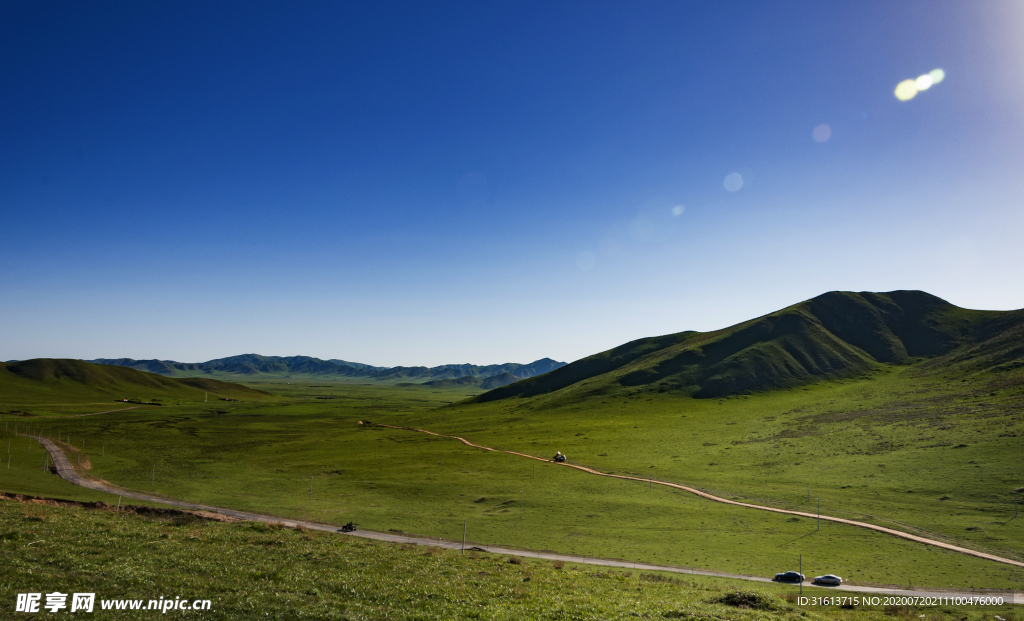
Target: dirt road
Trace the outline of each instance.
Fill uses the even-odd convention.
[[[771,582],[771,578],[659,565],[522,550],[454,541],[360,530],[345,535],[390,542],[437,547],[456,550],[472,548],[489,553],[572,563],[630,569],[637,571],[657,571],[738,579],[761,582]],[[44,437],[28,436],[37,440],[46,448],[59,476],[73,484],[122,497],[162,504],[190,510],[215,512],[239,519],[277,524],[292,528],[303,528],[340,534],[340,527],[302,520],[296,520],[181,501],[121,488],[113,484],[87,479],[77,473],[64,453],[54,442]],[[977,596],[979,592],[934,591],[925,589],[909,590],[844,584],[838,587],[828,587],[827,591],[837,591],[912,597],[957,598]],[[1001,596],[1007,603],[1024,602],[1024,594],[984,592],[986,597]],[[492,451],[497,449],[481,447],[455,436],[441,436],[455,438],[470,446]],[[518,453],[512,453],[533,459],[548,461],[541,458]],[[576,468],[597,474],[601,473],[576,466]],[[817,591],[817,595],[822,595],[825,591]],[[808,581],[803,586],[812,587]],[[422,430],[433,435],[442,435]]]
[[[1024,568],[1024,562],[1013,560],[892,529],[868,523],[820,514],[796,511],[735,501],[716,496],[694,488],[674,483],[633,476],[607,473],[590,468],[565,462],[556,463],[551,460],[519,452],[497,449],[473,443],[462,437],[437,433],[428,430],[387,425],[360,420],[360,424],[417,432],[457,440],[468,446],[488,451],[505,453],[552,464],[561,467],[571,468],[597,476],[635,481],[651,485],[655,484],[684,491],[712,501],[752,509],[823,520],[868,529],[912,541],[981,558]]]

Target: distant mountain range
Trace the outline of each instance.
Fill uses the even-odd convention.
[[[376,381],[438,382],[471,378],[463,383],[492,388],[523,379],[534,377],[565,366],[566,363],[544,358],[528,364],[510,363],[493,365],[453,364],[431,367],[380,367],[336,359],[325,360],[306,356],[281,357],[244,354],[198,363],[185,363],[167,360],[99,359],[87,361],[92,363],[125,367],[171,377],[188,377],[216,375],[248,376],[269,375],[275,376],[304,375],[361,378]]]

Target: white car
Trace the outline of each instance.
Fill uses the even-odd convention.
[[[832,586],[838,586],[842,584],[842,579],[835,575],[827,574],[822,576],[818,576],[814,578],[813,583],[816,584]]]

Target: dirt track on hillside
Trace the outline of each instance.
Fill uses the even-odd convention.
[[[551,460],[523,453],[484,446],[473,443],[462,437],[443,434],[422,429],[395,426],[359,420],[359,424],[422,433],[439,437],[457,440],[468,446],[487,451],[505,453],[551,464],[557,466],[570,468],[598,476],[654,484],[687,492],[712,501],[746,508],[827,521],[868,529],[904,539],[976,557],[1019,567],[1024,567],[1024,562],[1009,559],[881,526],[832,516],[790,510],[729,500],[685,485],[634,476],[606,473],[587,467],[564,462],[558,463]]]

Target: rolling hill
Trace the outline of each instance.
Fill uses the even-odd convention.
[[[509,374],[519,378],[533,377],[561,367],[567,363],[544,358],[528,364],[510,363],[491,365],[451,364],[432,367],[379,367],[335,359],[327,360],[306,356],[281,357],[244,354],[200,363],[187,363],[159,360],[137,360],[128,358],[91,360],[92,363],[125,367],[172,377],[209,376],[233,376],[244,377],[262,375],[281,376],[296,375],[329,376],[385,382],[394,381],[425,382],[466,377],[487,378]],[[503,384],[492,383],[492,387]]]
[[[955,367],[963,372],[1018,368],[1024,360],[1024,311],[984,311],[963,309],[922,291],[896,291],[887,293],[830,292],[770,314],[717,331],[703,333],[691,331],[640,339],[583,359],[543,375],[501,387],[474,398],[478,402],[543,395],[570,388],[597,394],[615,387],[662,392],[671,391],[707,398],[798,386],[823,379],[849,377],[865,373],[881,363],[898,363],[911,358],[933,358],[933,369]]]
[[[10,363],[0,363],[0,392],[6,402],[30,403],[128,399],[148,402],[180,399],[203,402],[207,393],[213,399],[253,400],[271,397],[268,393],[239,385],[208,378],[188,378],[176,379],[125,367],[95,364],[78,360],[62,359],[34,359]]]

